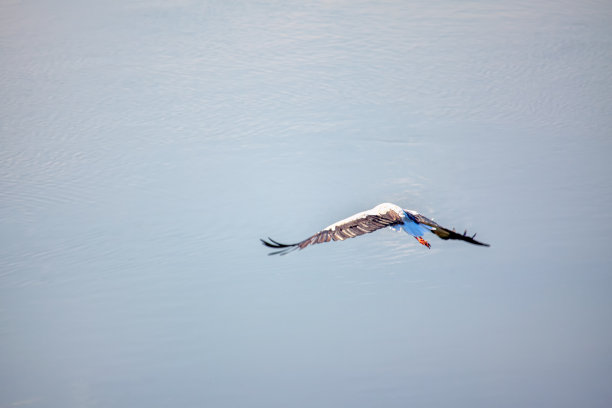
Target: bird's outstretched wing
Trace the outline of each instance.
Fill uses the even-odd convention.
[[[268,254],[271,255],[279,254],[283,255],[297,249],[303,249],[310,245],[356,237],[365,234],[370,233],[382,228],[403,223],[401,215],[393,208],[388,209],[388,211],[376,213],[376,209],[380,207],[375,207],[375,209],[356,214],[348,218],[331,225],[308,238],[297,243],[291,244],[286,244],[280,243],[270,238],[267,240],[260,239],[265,246],[278,250]]]
[[[490,246],[489,244],[483,243],[475,240],[476,233],[471,236],[467,235],[467,230],[462,234],[457,233],[453,230],[450,230],[441,226],[435,222],[420,214],[416,213],[411,213],[411,214],[417,222],[431,227],[431,232],[438,236],[440,238],[444,240],[460,240],[465,241],[472,244],[483,246]]]

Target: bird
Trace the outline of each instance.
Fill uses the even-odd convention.
[[[458,233],[453,229],[448,229],[415,211],[403,209],[399,206],[391,203],[382,203],[369,210],[363,211],[332,224],[313,235],[299,242],[291,244],[283,244],[269,237],[268,240],[259,239],[266,247],[274,249],[269,255],[284,255],[295,250],[301,250],[311,245],[334,241],[340,241],[373,232],[388,226],[398,232],[402,230],[411,235],[421,244],[430,249],[431,244],[422,237],[428,231],[445,240],[461,240],[476,245],[488,247],[491,245],[474,240],[476,234],[469,236],[465,230],[463,234]]]

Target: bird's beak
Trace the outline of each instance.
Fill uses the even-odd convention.
[[[431,248],[431,246],[426,240],[421,237],[415,237],[418,241],[420,243],[425,246],[429,249]]]

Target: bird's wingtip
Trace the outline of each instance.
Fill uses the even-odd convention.
[[[292,251],[297,248],[297,244],[284,244],[277,241],[269,237],[267,241],[260,238],[260,240],[264,246],[278,250],[271,252],[267,255],[275,255],[277,254],[284,255],[287,253]]]

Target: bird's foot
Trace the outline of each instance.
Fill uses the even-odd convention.
[[[432,247],[431,246],[426,240],[421,237],[415,237],[419,243],[427,247],[428,248]]]

